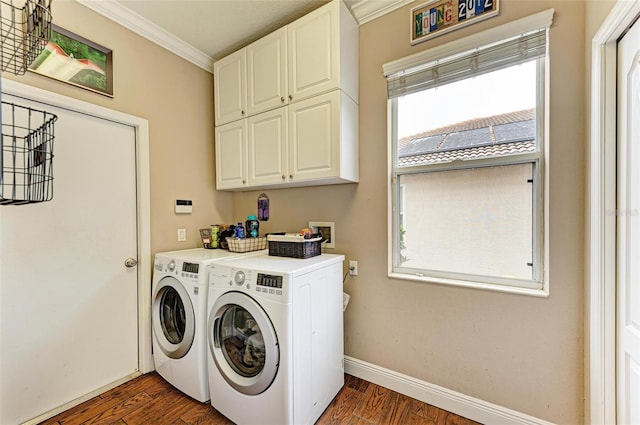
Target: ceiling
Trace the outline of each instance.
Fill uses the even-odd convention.
[[[84,5],[177,54],[182,57],[211,72],[213,62],[287,24],[330,1],[328,0],[75,0]],[[376,18],[414,0],[343,0],[358,22],[362,24]]]

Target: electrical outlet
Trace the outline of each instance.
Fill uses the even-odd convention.
[[[177,238],[179,242],[186,241],[186,229],[182,228],[177,230]]]
[[[355,260],[350,260],[349,263],[349,275],[356,276],[358,275],[358,262]]]

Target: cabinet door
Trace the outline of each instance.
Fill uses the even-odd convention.
[[[326,92],[339,87],[339,2],[334,1],[306,15],[292,23],[288,27],[289,92],[292,102],[320,93]]]
[[[240,120],[225,125],[216,127],[215,132],[216,174],[216,188],[219,190],[223,189],[240,188],[246,186],[247,180],[246,166],[247,150],[247,120]]]
[[[246,113],[246,50],[242,49],[214,63],[214,97],[215,125],[218,126],[245,117]]]
[[[249,185],[254,186],[259,185],[278,184],[284,182],[288,179],[287,161],[288,119],[286,106],[254,116],[248,118],[248,167]]]
[[[247,110],[249,115],[253,115],[287,104],[287,62],[286,27],[284,27],[253,43],[246,48],[247,62]]]
[[[340,168],[340,90],[334,90],[333,92],[296,102],[289,105],[289,160],[290,180],[294,183],[301,181],[339,176]]]

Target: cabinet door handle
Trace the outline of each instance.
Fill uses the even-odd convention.
[[[245,184],[247,182],[244,180],[242,180],[242,184]]]
[[[286,176],[285,178],[285,175],[280,176],[282,177],[282,180],[285,180]]]
[[[285,101],[285,99],[283,95],[281,98],[281,103],[284,103]]]
[[[289,175],[289,178],[292,179],[293,179],[293,175]]]
[[[245,115],[245,111],[243,109],[241,112],[241,115]]]
[[[288,95],[289,100],[292,100],[293,96],[292,98],[292,95]]]

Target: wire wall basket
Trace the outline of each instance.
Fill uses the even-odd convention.
[[[8,71],[16,75],[24,75],[31,64],[42,51],[50,39],[51,35],[51,0],[17,0],[20,6],[14,4],[14,0],[0,0],[0,42],[2,46],[1,59],[1,71]]]
[[[54,126],[57,116],[45,111],[41,111],[7,102],[2,102],[2,148],[0,152],[0,205],[17,205],[41,202],[51,200],[53,195],[53,162]]]

